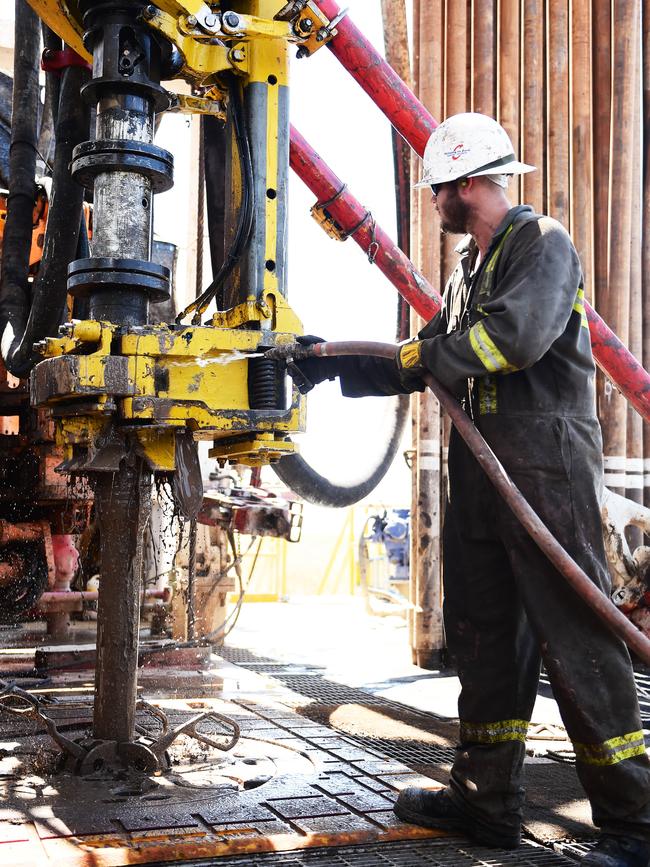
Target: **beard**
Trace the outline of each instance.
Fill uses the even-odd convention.
[[[455,185],[449,189],[443,209],[440,213],[441,221],[441,230],[443,234],[466,234],[470,212],[470,208],[459,196]]]

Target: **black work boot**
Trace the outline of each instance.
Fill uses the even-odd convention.
[[[449,795],[446,789],[432,790],[416,787],[408,787],[400,792],[393,810],[399,818],[409,823],[443,830],[456,831],[486,846],[505,849],[513,849],[520,845],[520,831],[499,829],[488,823],[484,823],[463,813]]]
[[[610,835],[603,835],[595,847],[581,860],[581,866],[588,867],[650,867],[650,843],[634,838]]]

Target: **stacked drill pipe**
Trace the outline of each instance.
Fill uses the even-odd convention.
[[[498,73],[497,91],[498,97],[498,113],[501,123],[510,136],[518,153],[522,152],[519,140],[520,118],[519,56],[520,36],[520,0],[502,0],[498,5],[498,30],[499,48],[497,69]],[[521,195],[522,175],[511,178],[511,195],[518,201]],[[458,111],[466,110],[467,104]]]
[[[435,395],[429,389],[412,395],[414,420],[413,441],[418,446],[414,449],[413,467],[410,599],[413,605],[412,624],[410,639],[413,663],[426,668],[439,667],[444,658],[445,639],[442,612],[442,583],[441,538],[446,466],[442,458],[445,436],[443,415]],[[414,85],[419,98],[434,116],[442,113],[443,84],[439,76],[429,75],[444,50],[444,4],[421,2],[420,15],[426,15],[435,39],[419,42],[414,61]],[[413,224],[415,262],[434,287],[441,285],[444,279],[439,214],[430,205],[430,190],[417,188],[414,192],[418,217]],[[412,333],[416,335],[425,323],[425,318],[414,315]],[[413,155],[413,178],[419,177],[419,161]]]
[[[643,167],[642,190],[643,211],[642,216],[642,239],[641,254],[642,294],[644,298],[649,290],[650,284],[650,245],[647,233],[650,227],[650,160],[646,160]],[[644,133],[650,132],[648,124],[650,117],[650,52],[644,52],[642,57],[643,75],[643,116],[645,120]],[[643,363],[646,368],[650,367],[650,304],[644,303],[643,308],[642,326],[643,334]],[[650,7],[644,2],[643,7],[643,46],[650,45]],[[650,425],[643,425],[643,453],[650,458]],[[650,506],[650,488],[644,485],[644,506]],[[646,457],[643,466],[648,466]]]
[[[521,135],[521,158],[536,166],[537,170],[524,175],[522,179],[523,189],[522,200],[530,204],[538,213],[544,210],[546,179],[546,173],[544,161],[546,120],[545,113],[544,76],[544,0],[526,0],[523,11],[523,42],[525,46],[525,60],[523,64],[521,78],[522,100]]]
[[[639,8],[638,0],[627,0],[616,4],[616,15],[613,19],[611,52],[607,64],[612,70],[612,103],[610,119],[609,230],[606,235],[608,268],[606,281],[596,287],[596,301],[606,320],[628,346],[630,338],[630,264],[636,253],[631,244],[633,225],[632,205],[635,185],[639,180],[639,155],[635,155],[634,142],[635,104],[634,93],[639,80],[635,77],[636,59],[637,20]],[[599,407],[605,442],[605,469],[612,488],[625,495],[629,479],[627,428],[627,409],[623,400],[605,381],[600,380]]]

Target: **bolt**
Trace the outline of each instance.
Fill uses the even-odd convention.
[[[156,16],[157,8],[153,5],[148,5],[143,9],[142,14],[145,19],[149,20]]]
[[[238,62],[242,62],[245,58],[245,54],[244,50],[240,48],[237,48],[232,50],[231,54],[233,61]]]
[[[191,27],[192,27],[196,26],[197,22],[197,17],[193,15],[189,15],[187,19],[187,24]]]
[[[217,16],[213,14],[209,14],[205,16],[204,23],[205,27],[212,29],[216,27],[218,22]]]
[[[312,29],[313,25],[313,20],[309,18],[305,18],[299,21],[299,26],[300,30],[304,33],[308,33]]]
[[[235,12],[229,11],[223,15],[223,23],[229,28],[233,29],[237,29],[240,23],[239,16]]]

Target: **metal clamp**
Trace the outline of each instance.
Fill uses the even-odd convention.
[[[55,722],[46,711],[47,704],[56,704],[55,700],[45,701],[13,684],[0,680],[0,708],[20,717],[43,723],[49,735],[67,756],[70,770],[83,775],[117,767],[131,766],[145,773],[153,773],[170,769],[170,763],[166,752],[178,736],[186,735],[209,747],[225,752],[233,748],[239,740],[241,732],[236,721],[213,711],[199,714],[170,730],[168,718],[162,710],[142,700],[137,702],[135,710],[145,710],[161,723],[161,732],[157,738],[152,737],[143,725],[136,725],[136,730],[141,737],[137,740],[125,743],[87,738],[74,741],[62,734]],[[224,744],[198,730],[199,725],[207,720],[223,723],[232,728],[232,733]]]
[[[310,210],[310,214],[329,236],[337,240],[345,241],[348,236],[343,228],[338,224],[327,210],[335,201],[341,197],[347,188],[347,184],[343,184],[342,187],[332,197],[325,201],[317,201]]]

